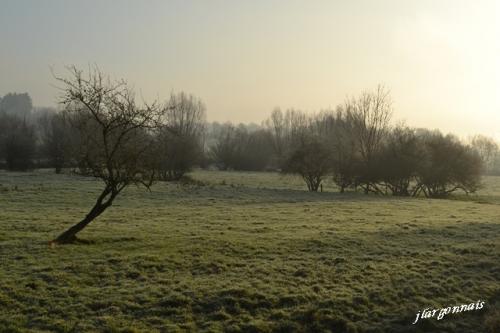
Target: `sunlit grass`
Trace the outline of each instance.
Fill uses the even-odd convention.
[[[68,175],[56,175],[43,171],[26,174],[0,172],[0,331],[78,332],[85,331],[118,331],[300,332],[483,332],[485,317],[492,316],[496,302],[500,302],[500,225],[499,178],[486,178],[486,187],[475,196],[486,200],[436,200],[367,196],[358,193],[338,194],[328,182],[323,193],[308,193],[299,178],[270,173],[252,173],[197,171],[190,176],[202,182],[197,185],[157,184],[150,192],[129,188],[104,215],[90,225],[80,236],[91,243],[49,247],[47,242],[85,215],[100,188],[100,182]],[[486,300],[485,310],[449,316],[439,322],[434,319],[423,320],[417,327],[411,325],[417,312],[426,307],[436,308]]]

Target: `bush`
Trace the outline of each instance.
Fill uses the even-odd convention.
[[[420,141],[414,130],[403,127],[397,127],[391,131],[387,141],[378,157],[378,171],[383,184],[394,196],[408,196],[414,193],[411,187],[424,156],[424,152],[421,146]]]
[[[479,188],[482,165],[481,159],[477,153],[471,148],[462,144],[454,137],[450,135],[444,136],[440,133],[425,135],[422,139],[424,151],[423,159],[418,168],[416,178],[417,184],[415,194],[422,193],[427,197],[437,198],[444,197],[457,190],[462,190],[467,193],[473,193]]]
[[[316,137],[310,137],[301,142],[297,148],[292,151],[285,163],[283,171],[287,173],[292,173],[299,174],[307,184],[308,190],[316,192],[320,186],[322,181],[331,169],[331,157],[330,152],[325,145]]]

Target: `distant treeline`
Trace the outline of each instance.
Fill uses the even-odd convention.
[[[382,86],[374,91],[362,93],[358,98],[348,99],[334,110],[327,110],[312,115],[296,110],[274,110],[268,119],[257,125],[207,123],[205,106],[200,99],[184,93],[172,94],[165,104],[165,127],[155,133],[158,156],[156,177],[161,180],[178,180],[194,167],[252,171],[277,170],[301,175],[310,191],[318,191],[325,177],[332,177],[342,193],[348,189],[359,189],[367,193],[413,196],[443,197],[456,190],[474,192],[480,187],[480,174],[500,175],[500,155],[498,146],[492,139],[478,135],[464,142],[452,135],[444,135],[437,131],[411,128],[403,124],[393,125],[391,100],[388,92]],[[58,174],[65,168],[81,168],[78,146],[84,145],[70,118],[66,117],[64,111],[51,108],[35,108],[29,95],[10,93],[0,99],[0,168],[16,171],[23,171],[35,168],[54,168]]]

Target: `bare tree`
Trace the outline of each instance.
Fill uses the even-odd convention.
[[[142,106],[136,104],[133,92],[124,81],[113,82],[108,78],[97,68],[89,69],[88,76],[75,67],[69,67],[69,78],[55,77],[62,85],[63,93],[61,99],[66,119],[71,123],[73,129],[78,135],[78,142],[75,153],[79,167],[78,172],[83,175],[95,177],[103,181],[104,187],[90,211],[82,220],[58,236],[53,242],[58,243],[69,243],[75,241],[77,233],[84,229],[92,221],[110,207],[117,196],[129,185],[142,185],[149,189],[154,179],[153,156],[153,136],[151,131],[156,128],[161,117],[161,111],[156,103],[150,105],[146,104]]]
[[[358,175],[360,160],[357,148],[357,141],[353,134],[353,123],[348,119],[345,116],[342,109],[338,109],[336,117],[336,125],[332,133],[333,136],[330,142],[332,149],[332,159],[331,157],[333,175],[333,179],[336,185],[340,188],[340,192],[344,193],[347,188],[355,185],[356,178]]]
[[[477,135],[471,138],[470,143],[472,147],[479,155],[482,161],[484,168],[484,172],[488,173],[492,171],[494,166],[495,158],[499,151],[498,144],[491,138],[481,135]]]
[[[370,191],[378,192],[376,185],[377,180],[376,175],[371,172],[374,168],[375,156],[380,150],[382,143],[388,132],[390,120],[392,115],[392,104],[389,91],[379,84],[375,92],[365,92],[357,99],[352,99],[347,101],[345,107],[346,115],[348,119],[352,124],[353,137],[356,139],[364,170],[362,178],[358,180],[367,194]]]
[[[296,147],[298,143],[302,142],[306,136],[310,134],[310,119],[301,110],[289,109],[284,113],[278,108],[276,108],[271,115],[264,123],[267,129],[271,134],[273,145],[277,160],[276,163],[278,167],[282,168],[292,150]]]
[[[266,127],[272,135],[272,141],[274,150],[277,156],[281,157],[284,153],[286,145],[286,140],[287,130],[283,113],[280,108],[275,108],[272,112],[270,118],[265,121],[264,123]]]
[[[172,94],[165,108],[165,125],[160,129],[158,137],[158,143],[160,151],[159,162],[159,177],[163,180],[178,180],[198,162],[203,152],[203,143],[206,121],[206,109],[202,101],[191,95],[187,95],[182,92],[178,94]]]

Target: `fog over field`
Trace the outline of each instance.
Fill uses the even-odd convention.
[[[398,1],[394,0],[316,1],[123,1],[0,0],[0,332],[324,332],[339,333],[500,332],[500,61],[500,7],[497,1]]]
[[[452,132],[464,137],[480,133],[500,140],[500,131],[497,125],[500,121],[500,99],[497,88],[500,84],[500,43],[499,2],[494,0],[468,1],[464,0],[418,1],[400,1],[396,0],[318,1],[305,3],[300,1],[217,1],[206,2],[153,0],[145,4],[139,1],[74,1],[70,3],[63,0],[37,1],[21,0],[17,1],[3,1],[0,13],[0,38],[2,42],[0,94],[11,92],[29,92],[38,106],[56,106],[57,100],[50,68],[59,72],[72,63],[83,69],[90,64],[98,64],[112,76],[126,79],[140,89],[140,94],[148,100],[168,98],[171,90],[185,90],[202,98],[210,111],[207,118],[211,121],[260,122],[274,107],[297,108],[310,112],[334,107],[344,99],[382,83],[392,91],[399,118],[415,126]]]

